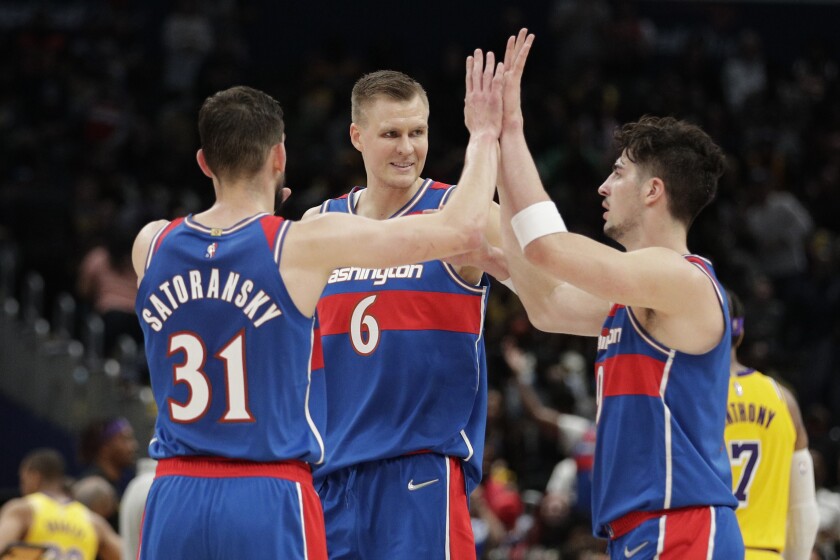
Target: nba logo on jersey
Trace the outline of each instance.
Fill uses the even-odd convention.
[[[208,245],[205,257],[209,259],[214,257],[218,246],[218,242],[215,242]]]

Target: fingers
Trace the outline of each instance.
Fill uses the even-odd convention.
[[[475,62],[473,56],[468,56],[466,60],[466,72],[465,76],[466,86],[466,93],[469,94],[472,92],[472,73]]]
[[[485,91],[491,87],[494,76],[494,71],[496,66],[495,61],[495,56],[493,52],[489,51],[486,56],[486,62],[484,70],[483,83],[483,87]]]
[[[508,39],[505,52],[504,61],[504,67],[510,69],[512,66],[512,64],[515,57],[515,45],[516,37],[510,36]]]
[[[482,78],[484,67],[484,55],[482,49],[475,49],[473,56],[475,60],[472,71],[473,91],[478,90],[482,90]]]
[[[488,91],[492,88],[499,88],[504,72],[505,64],[501,62],[496,63],[494,53],[489,50],[486,54],[480,49],[475,49],[474,53],[466,58],[466,93],[469,94],[476,91]]]
[[[535,38],[534,34],[528,34],[527,28],[522,28],[516,36],[509,37],[505,55],[505,66],[508,72],[515,78],[521,77],[528,54]]]
[[[532,33],[523,38],[523,41],[517,51],[514,63],[515,71],[521,76],[526,61],[535,37]],[[521,31],[519,35],[523,35]]]
[[[494,90],[500,90],[503,86],[504,76],[506,64],[501,62],[497,64],[496,69],[495,75],[493,77],[493,86],[492,86]]]

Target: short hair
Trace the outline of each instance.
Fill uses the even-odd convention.
[[[94,462],[101,449],[115,436],[123,432],[126,427],[130,427],[128,420],[123,417],[108,417],[106,418],[95,418],[86,425],[80,437],[79,453],[81,461],[86,464]]]
[[[380,70],[363,75],[354,85],[351,95],[351,115],[352,121],[357,123],[361,121],[363,108],[377,97],[382,96],[397,101],[410,101],[419,95],[428,108],[429,102],[426,92],[419,82],[402,72],[391,70]]]
[[[21,469],[34,471],[40,474],[44,480],[53,482],[58,481],[63,481],[65,472],[65,461],[62,455],[54,449],[50,448],[39,448],[30,452],[21,460]]]
[[[118,501],[119,499],[113,486],[104,477],[97,475],[90,475],[82,478],[73,483],[71,487],[71,492],[75,500],[104,517],[108,517],[116,511],[119,506]]]
[[[199,112],[198,125],[200,141],[206,162],[214,174],[235,179],[255,175],[263,165],[271,148],[283,140],[284,128],[283,111],[278,101],[264,92],[245,86],[236,86],[216,93],[205,99]]]
[[[672,216],[689,227],[702,209],[714,199],[717,191],[717,184],[725,169],[725,157],[720,147],[698,126],[670,117],[659,117],[646,115],[636,122],[625,124],[615,131],[615,143],[620,152],[625,152],[628,158],[653,176],[662,178],[668,195],[668,208]]]

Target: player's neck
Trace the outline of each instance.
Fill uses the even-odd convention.
[[[359,215],[370,218],[380,220],[389,218],[406,205],[418,191],[424,182],[424,178],[418,178],[409,188],[395,187],[371,181],[366,188],[361,191],[356,202],[356,211]]]
[[[49,485],[41,488],[37,491],[57,501],[64,501],[68,499],[68,495],[61,486],[55,485]]]
[[[251,216],[262,213],[274,213],[274,197],[246,189],[231,190],[224,192],[217,189],[217,200],[211,208],[195,215],[194,219],[205,227],[218,228],[228,228]]]
[[[748,370],[749,368],[739,362],[736,354],[734,348],[731,353],[730,366],[730,376],[735,376],[744,371]]]
[[[628,244],[621,244],[629,251],[652,247],[664,247],[672,250],[682,255],[689,254],[687,243],[687,233],[684,228],[673,223],[649,223],[641,226],[635,235],[629,236]]]

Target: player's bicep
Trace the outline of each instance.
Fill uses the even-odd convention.
[[[31,521],[31,509],[21,498],[7,503],[0,511],[0,551],[9,544],[23,539]]]
[[[545,307],[546,315],[542,320],[548,331],[584,336],[598,336],[610,309],[610,303],[567,283],[557,285],[552,291]]]
[[[807,432],[805,428],[800,408],[793,394],[786,387],[779,385],[780,390],[785,401],[793,422],[796,433],[796,437],[794,450],[808,449],[809,440]]]
[[[121,538],[103,518],[91,512],[92,519],[99,543],[98,556],[103,560],[120,560],[122,557],[122,542]]]

